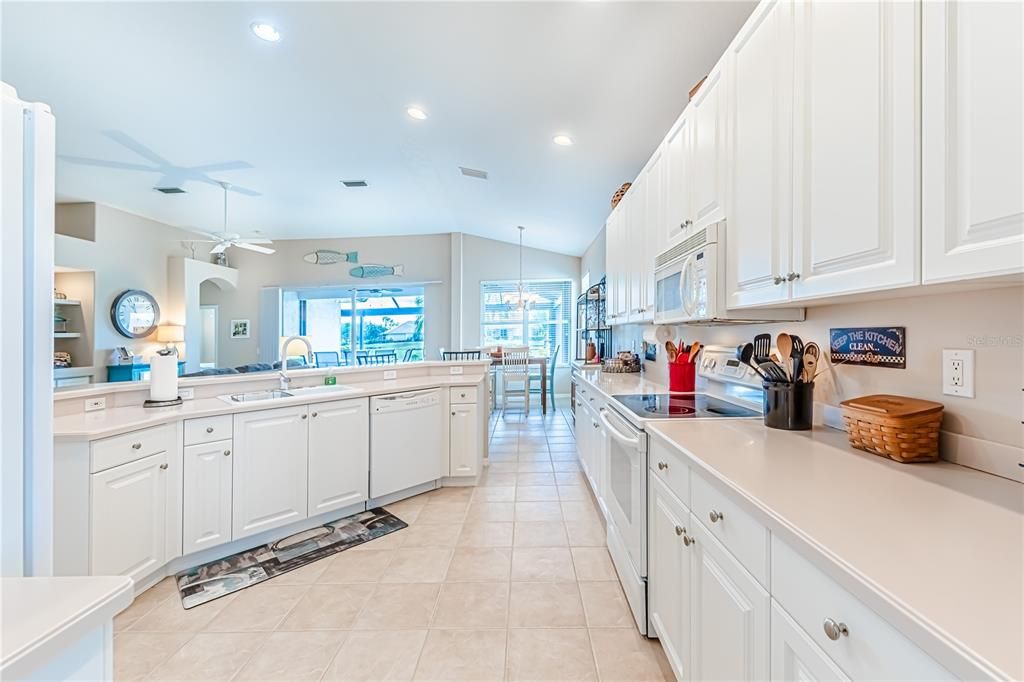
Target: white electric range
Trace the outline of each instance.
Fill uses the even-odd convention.
[[[638,628],[642,634],[647,634],[647,520],[648,440],[644,425],[653,420],[762,419],[763,389],[756,373],[736,360],[736,347],[710,346],[702,349],[698,367],[697,393],[646,393],[614,395],[599,415],[607,435],[607,478],[605,502],[607,509],[609,550]]]

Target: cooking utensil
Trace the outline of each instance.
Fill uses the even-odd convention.
[[[793,380],[795,373],[791,371],[790,364],[790,360],[793,350],[793,345],[792,340],[789,334],[782,332],[777,335],[776,344],[781,360],[777,362],[782,365],[788,380]]]
[[[694,341],[689,350],[688,362],[693,363],[702,346],[699,341]]]
[[[752,361],[754,351],[754,347],[752,343],[746,343],[737,347],[737,359],[742,363],[752,368],[760,376],[766,381],[770,381],[769,377]]]
[[[816,375],[817,361],[817,357],[811,353],[805,350],[803,361],[803,366],[801,374],[801,381],[807,383],[811,383]]]
[[[793,381],[799,381],[803,371],[803,358],[805,345],[801,338],[795,334],[790,336],[790,340],[792,347],[790,357],[792,360],[792,377]]]
[[[678,350],[676,345],[671,339],[665,342],[668,361],[671,363],[675,362],[678,354]]]
[[[786,381],[788,379],[784,371],[774,362],[770,359],[771,349],[771,335],[766,333],[755,336],[753,343],[753,360],[762,371],[764,375],[774,381]]]

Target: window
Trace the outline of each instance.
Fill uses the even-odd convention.
[[[559,360],[564,362],[569,353],[572,294],[572,280],[529,280],[524,282],[524,299],[527,303],[525,311],[518,307],[519,298],[518,281],[501,281],[481,282],[481,345],[485,347],[492,346],[528,346],[536,353],[550,356],[559,348]]]

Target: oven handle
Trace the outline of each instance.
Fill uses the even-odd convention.
[[[606,429],[615,439],[629,446],[636,446],[640,443],[639,438],[632,438],[623,434],[611,424],[606,415],[606,408],[602,408],[599,414],[599,418]]]

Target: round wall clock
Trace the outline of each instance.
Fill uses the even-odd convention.
[[[143,338],[150,335],[155,331],[159,321],[159,307],[152,295],[142,290],[126,290],[116,297],[111,307],[111,319],[117,331],[122,335],[129,338]]]

